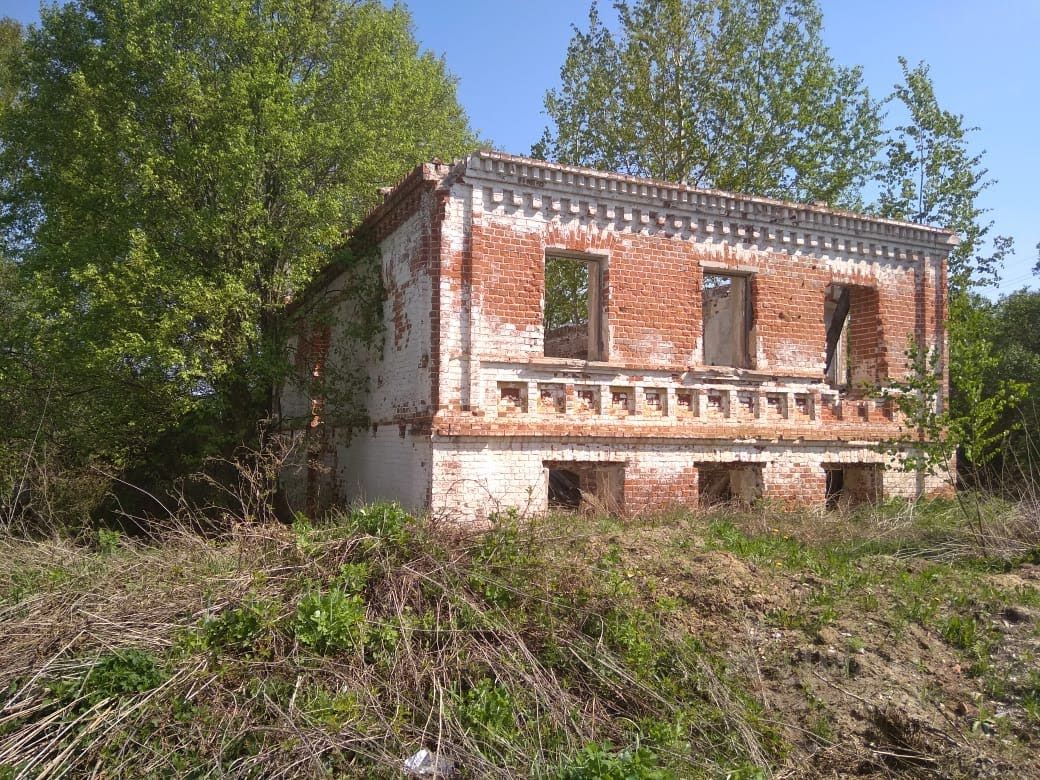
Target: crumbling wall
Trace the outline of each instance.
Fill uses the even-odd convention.
[[[548,470],[574,463],[577,471],[596,463],[623,468],[621,514],[636,515],[699,505],[699,472],[734,472],[734,499],[759,496],[776,506],[822,505],[826,496],[826,469],[841,458],[851,463],[886,465],[888,458],[864,446],[852,447],[838,443],[795,448],[779,444],[768,445],[730,444],[722,448],[685,442],[642,442],[636,439],[574,441],[517,436],[504,439],[468,438],[435,439],[433,443],[433,511],[439,519],[486,521],[493,512],[512,509],[533,515],[548,510]],[[879,472],[879,495],[913,498],[921,494],[914,475],[893,470]],[[941,490],[944,486],[940,478],[929,479],[928,490]]]
[[[549,357],[573,357],[584,360],[588,358],[589,336],[589,323],[563,325],[545,333],[544,340],[544,356]]]
[[[322,381],[309,388],[293,384],[283,390],[283,421],[295,421],[299,446],[308,455],[282,474],[283,491],[292,509],[314,513],[333,502],[341,504],[359,500],[397,500],[411,510],[422,511],[428,506],[430,477],[430,423],[434,407],[433,291],[434,241],[440,202],[424,176],[415,176],[410,191],[401,194],[382,218],[369,228],[379,250],[369,256],[377,263],[384,296],[375,323],[360,322],[357,303],[346,291],[351,290],[350,270],[328,278],[319,290],[311,291],[306,306],[297,313],[297,334],[290,344],[308,355],[302,363],[318,366]],[[372,329],[368,346],[358,331]],[[324,334],[318,341],[321,354],[316,355],[314,334]]]
[[[935,231],[758,199],[712,193],[481,152],[454,166],[427,166],[388,197],[389,206],[366,223],[367,230],[380,226],[387,299],[383,314],[386,332],[381,351],[344,357],[368,368],[371,391],[365,407],[371,421],[363,434],[337,444],[335,466],[345,496],[392,497],[462,520],[485,517],[497,507],[541,512],[547,501],[547,463],[574,463],[581,475],[619,467],[624,511],[634,513],[697,503],[702,464],[742,464],[766,500],[782,503],[822,503],[826,494],[825,462],[881,462],[872,444],[897,434],[902,423],[893,407],[827,383],[825,299],[832,284],[861,291],[848,337],[860,381],[901,376],[907,339],[945,350],[943,329],[945,237]],[[598,313],[596,361],[582,360],[579,343],[590,344],[582,326],[544,332],[545,257],[587,261],[601,283],[591,313]],[[706,274],[745,278],[746,319],[734,315],[738,295],[703,295]],[[942,488],[939,479],[885,472],[884,494],[913,495]],[[334,405],[311,401],[301,412],[330,421]],[[746,342],[746,356],[739,360],[737,341]]]

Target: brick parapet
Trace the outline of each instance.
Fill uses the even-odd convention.
[[[958,239],[948,230],[818,206],[713,190],[513,156],[504,153],[480,151],[465,159],[465,181],[486,189],[489,197],[481,198],[493,208],[501,204],[545,210],[566,217],[599,216],[619,227],[625,226],[629,232],[663,232],[671,234],[699,234],[721,242],[755,245],[782,253],[834,254],[917,261],[927,252],[944,258]]]

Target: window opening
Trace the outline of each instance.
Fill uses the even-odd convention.
[[[576,472],[565,469],[550,468],[548,484],[548,505],[550,509],[573,511],[579,510],[581,504],[581,497],[580,478]]]
[[[702,508],[729,503],[752,504],[762,496],[762,467],[743,464],[706,464],[698,466],[699,501]]]
[[[824,322],[826,330],[826,351],[825,372],[826,380],[832,387],[845,389],[851,385],[851,357],[849,353],[849,342],[851,291],[849,287],[842,285],[830,285],[827,289],[824,310]]]
[[[548,473],[547,488],[549,510],[576,511],[591,514],[617,515],[622,509],[624,474],[624,463],[584,462],[545,462]]]
[[[547,256],[545,262],[545,291],[543,320],[545,356],[591,360],[604,360],[601,307],[601,262],[589,259],[555,256]]]
[[[828,509],[848,508],[864,504],[875,504],[880,502],[882,495],[882,470],[878,464],[843,464],[837,465],[825,466],[826,482],[826,505]]]
[[[832,510],[837,508],[841,502],[844,486],[844,468],[829,468],[825,470],[826,476],[826,508]]]
[[[713,273],[705,273],[703,279],[702,301],[703,325],[702,331],[704,364],[745,368],[750,367],[750,334],[752,318],[750,294],[750,280],[748,276]]]

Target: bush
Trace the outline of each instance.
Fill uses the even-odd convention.
[[[366,610],[364,602],[359,595],[349,595],[337,588],[324,592],[313,590],[304,594],[297,609],[294,634],[301,643],[321,653],[353,650],[364,647],[366,632]]]
[[[613,752],[609,747],[596,743],[592,743],[584,747],[581,753],[563,768],[559,774],[560,780],[664,780],[678,776],[660,768],[657,756],[650,750],[640,747]]]
[[[485,677],[462,696],[459,706],[459,714],[461,721],[470,731],[487,738],[503,738],[508,739],[516,735],[518,708],[516,702],[508,689]]]
[[[278,605],[272,602],[263,600],[249,600],[240,606],[226,611],[220,615],[210,619],[203,624],[201,632],[206,647],[213,650],[235,650],[262,655],[269,649],[264,641],[264,636],[270,634],[278,625]]]
[[[408,527],[414,520],[398,503],[377,503],[356,508],[348,516],[348,525],[360,534],[371,536],[393,547],[403,546],[409,537]]]
[[[162,684],[167,678],[167,674],[157,659],[151,653],[137,649],[126,649],[102,656],[80,679],[58,681],[50,687],[51,694],[58,700],[66,703],[81,700],[88,705],[93,705],[107,698],[127,696],[151,690]]]

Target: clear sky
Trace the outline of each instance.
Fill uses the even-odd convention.
[[[1037,190],[1040,185],[1040,50],[1035,38],[1040,27],[1040,0],[819,0],[824,14],[824,37],[837,63],[863,66],[866,83],[877,97],[887,95],[900,77],[897,56],[929,62],[940,106],[964,115],[967,124],[980,127],[971,140],[976,151],[986,150],[985,163],[996,183],[982,195],[982,204],[995,222],[994,231],[1015,237],[1017,253],[1004,270],[1003,292],[1037,282],[1031,273],[1040,236]],[[459,80],[459,96],[475,128],[501,150],[526,155],[546,124],[541,102],[545,91],[556,84],[573,23],[584,26],[589,0],[409,0],[417,37],[425,47],[442,56]],[[38,20],[37,0],[0,0],[0,13],[30,23]],[[601,0],[601,8],[609,8],[609,0]]]

